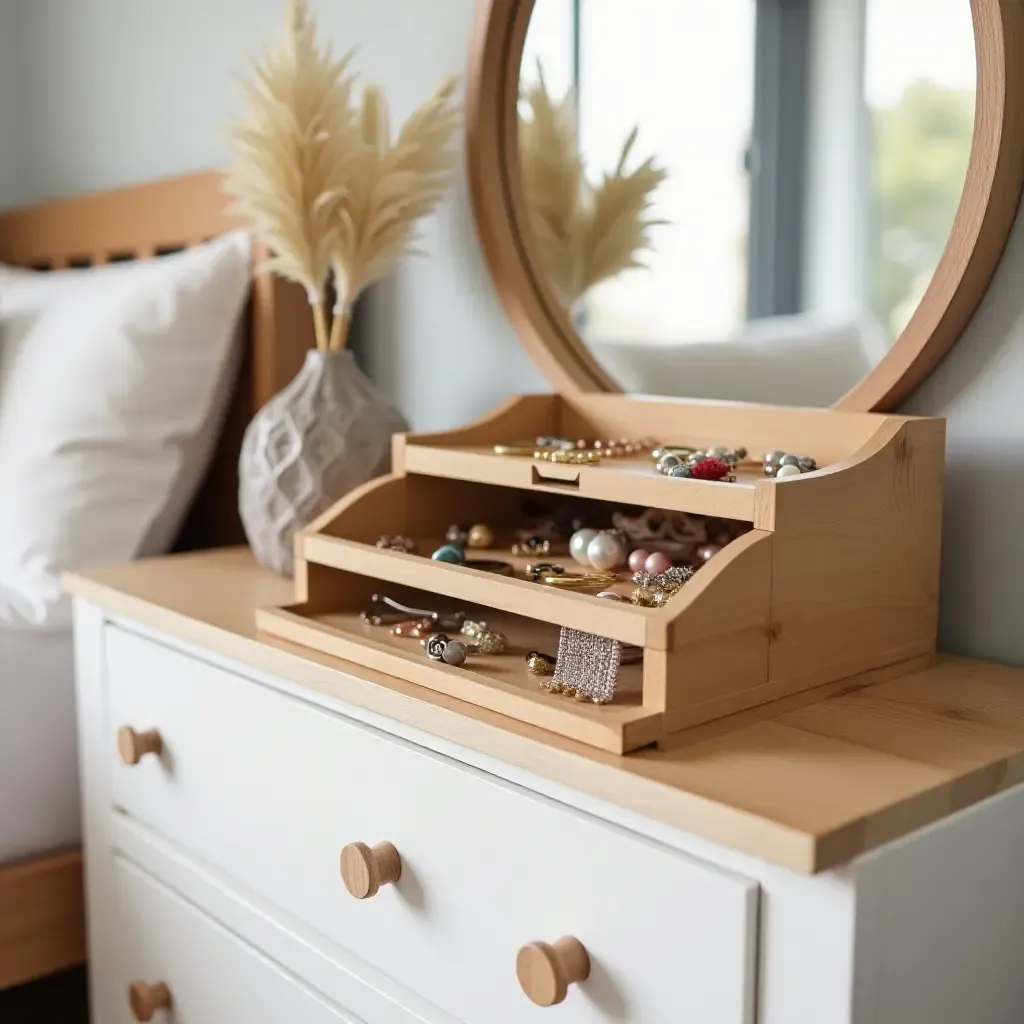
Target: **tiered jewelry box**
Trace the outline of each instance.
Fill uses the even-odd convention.
[[[480,422],[449,433],[396,436],[392,472],[340,500],[296,540],[296,604],[257,612],[259,629],[614,753],[621,754],[743,710],[803,693],[805,700],[920,664],[934,653],[937,622],[944,451],[944,421],[839,411],[582,394],[515,397]],[[573,591],[430,559],[450,524],[486,523],[494,532],[496,550],[472,552],[478,557],[504,560],[520,570],[535,557],[510,555],[509,541],[527,503],[541,496],[569,496],[588,502],[683,512],[731,520],[749,528],[708,561],[665,607],[648,608]],[[746,447],[754,457],[774,449],[811,455],[820,469],[785,479],[767,479],[758,468],[740,469],[735,483],[669,478],[658,473],[648,455],[604,460],[598,465],[567,465],[495,454],[494,445],[522,443],[542,435],[593,438],[647,437],[678,445]],[[557,651],[561,626],[643,647],[643,662],[621,667],[614,702],[598,706],[546,693],[524,666],[527,650]],[[377,593],[419,608],[460,608],[508,636],[509,650],[501,655],[475,655],[459,667],[427,659],[421,644],[365,622],[362,613]],[[409,536],[416,544],[415,555],[375,546],[381,534]],[[629,594],[628,576],[618,590]]]

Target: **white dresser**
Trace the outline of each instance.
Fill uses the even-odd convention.
[[[1018,963],[1024,944],[1024,787],[1024,674],[970,662],[951,662],[818,705],[706,733],[680,749],[617,759],[394,680],[385,680],[293,646],[263,643],[252,631],[254,607],[287,599],[288,584],[260,571],[244,551],[145,562],[73,578],[94,1020],[106,1024],[152,1019],[184,1024],[311,1022],[514,1024],[551,1020],[574,1024],[1021,1024],[1024,994]]]

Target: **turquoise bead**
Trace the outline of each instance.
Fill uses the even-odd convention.
[[[453,544],[445,544],[434,551],[431,557],[434,560],[454,564],[463,564],[465,560],[465,555],[463,550],[459,547]]]

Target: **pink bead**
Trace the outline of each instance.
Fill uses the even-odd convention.
[[[713,543],[707,543],[699,547],[696,552],[696,556],[700,561],[705,562],[709,561],[716,554],[721,550],[721,545]]]
[[[668,555],[663,552],[656,552],[649,555],[646,560],[644,567],[645,571],[652,574],[660,574],[672,567],[672,560]]]
[[[644,571],[645,564],[650,554],[646,549],[635,549],[629,556],[628,562],[630,570],[635,573]]]

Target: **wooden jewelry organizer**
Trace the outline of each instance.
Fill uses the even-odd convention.
[[[801,693],[809,700],[890,669],[893,674],[916,666],[934,654],[937,622],[944,448],[944,421],[867,413],[638,398],[608,394],[517,396],[480,422],[449,433],[395,436],[392,474],[372,482],[340,501],[296,539],[296,604],[257,612],[257,626],[265,632],[386,673],[612,752],[625,753],[706,722]],[[500,539],[518,525],[522,501],[531,495],[549,494],[720,517],[751,524],[749,530],[712,558],[664,608],[646,608],[429,559],[450,523],[486,522]],[[539,435],[656,438],[668,444],[745,446],[756,457],[773,448],[812,455],[821,469],[803,476],[768,480],[755,468],[740,472],[735,483],[668,478],[658,474],[648,456],[607,460],[598,465],[563,465],[493,454],[493,445],[527,441]],[[585,704],[544,692],[524,667],[524,653],[533,648],[554,654],[563,625],[644,648],[643,663],[621,667],[615,701],[606,705]],[[508,654],[474,655],[460,668],[429,660],[419,643],[365,623],[360,616],[376,592],[422,608],[462,608],[508,636]],[[406,535],[417,543],[416,555],[375,547],[381,534]],[[532,559],[511,557],[506,548],[472,556],[503,559],[522,569]]]

